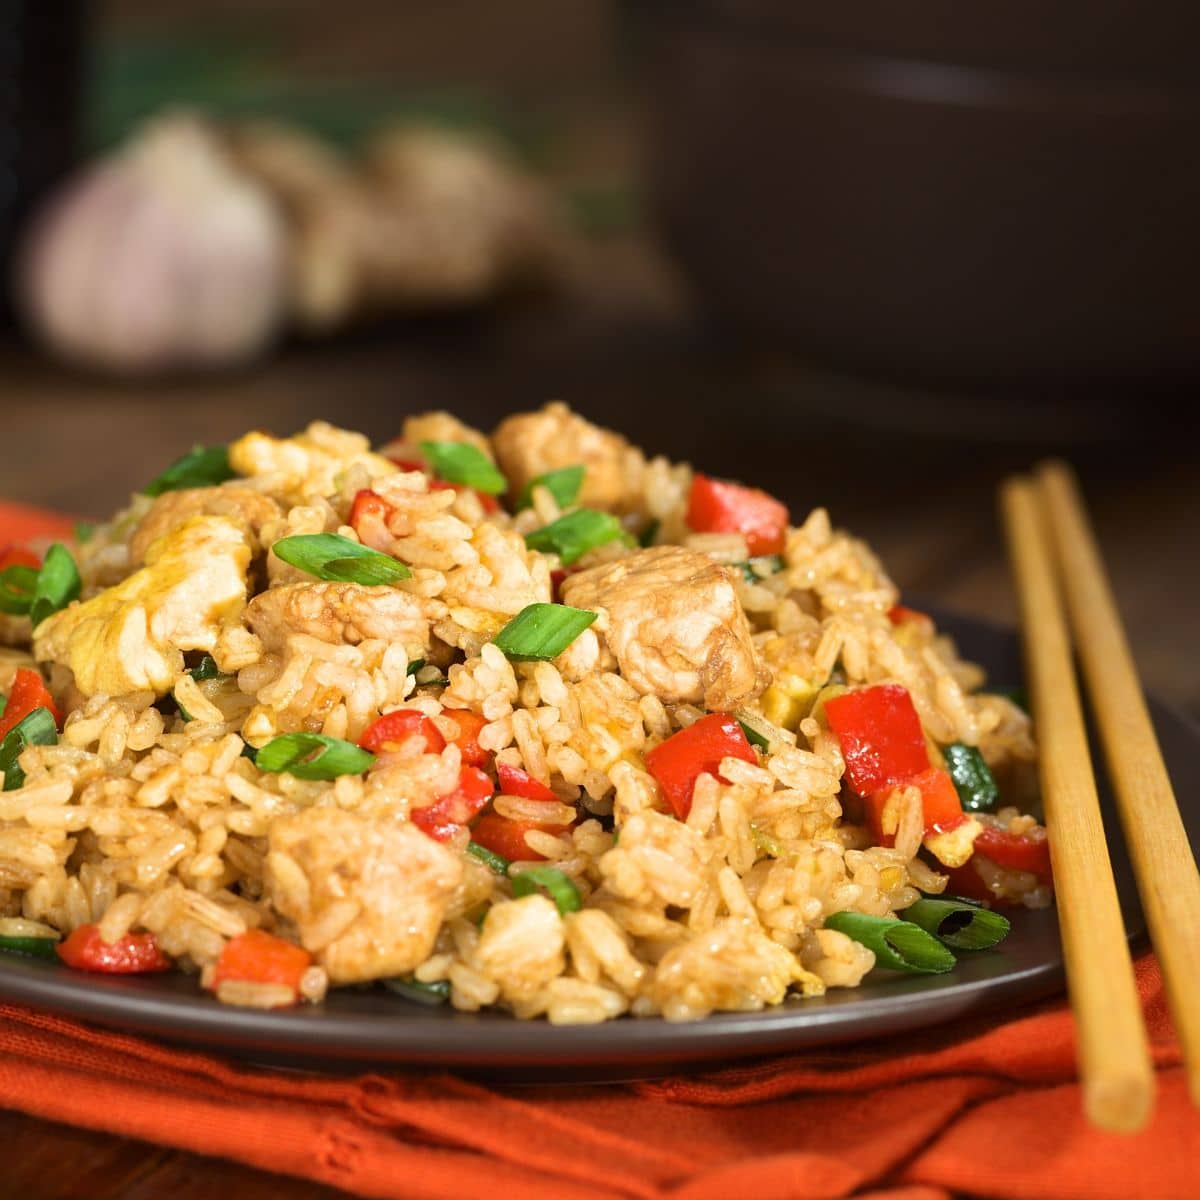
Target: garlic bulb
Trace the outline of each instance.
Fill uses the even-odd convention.
[[[29,233],[19,285],[21,302],[36,332],[50,346],[82,364],[128,373],[223,365],[248,358],[265,346],[277,331],[286,309],[286,250],[284,229],[268,195],[229,164],[217,138],[199,119],[174,114],[153,123],[122,150],[92,166],[64,187]]]

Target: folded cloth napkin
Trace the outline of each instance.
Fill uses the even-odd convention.
[[[439,1200],[501,1192],[526,1200],[699,1200],[870,1197],[892,1200],[945,1200],[954,1195],[1060,1200],[1183,1200],[1200,1194],[1200,1115],[1190,1105],[1156,961],[1147,954],[1136,966],[1158,1074],[1158,1102],[1151,1126],[1132,1138],[1101,1133],[1084,1122],[1076,1073],[1074,1025],[1066,1005],[1054,1003],[858,1046],[773,1058],[738,1067],[625,1085],[504,1088],[443,1074],[372,1074],[336,1078],[259,1070],[8,1005],[0,1005],[0,1106],[321,1181],[363,1196]],[[0,540],[54,534],[59,527],[23,509],[21,532],[0,504]]]

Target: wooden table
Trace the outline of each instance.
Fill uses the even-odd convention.
[[[383,439],[397,430],[405,412],[443,406],[487,428],[506,412],[560,397],[656,450],[691,460],[711,471],[756,481],[789,501],[795,515],[818,503],[877,547],[903,590],[983,615],[1011,621],[1015,609],[993,506],[997,480],[1049,450],[1065,452],[1078,463],[1145,680],[1158,694],[1199,716],[1200,572],[1195,554],[1200,495],[1194,432],[1174,418],[1127,406],[969,399],[853,381],[730,341],[695,317],[672,277],[644,246],[616,243],[596,250],[587,284],[561,305],[395,326],[328,346],[291,346],[260,367],[223,378],[121,386],[68,373],[14,345],[0,351],[0,411],[3,415],[0,493],[90,516],[103,515],[195,441],[220,442],[253,425],[285,433],[320,415]],[[177,1200],[228,1194],[241,1198],[334,1196],[333,1190],[109,1136],[0,1113],[0,1134],[10,1148],[1,1177],[4,1196],[141,1200],[168,1194]]]

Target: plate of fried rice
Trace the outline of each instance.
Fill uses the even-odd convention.
[[[766,492],[643,451],[559,404],[508,417],[488,436],[441,412],[413,415],[387,446],[321,421],[288,438],[253,430],[226,446],[197,446],[146,483],[112,519],[51,546],[7,547],[0,562],[0,996],[122,1027],[270,1058],[476,1064],[620,1064],[748,1054],[915,1028],[1056,990],[1062,978],[1046,832],[1039,819],[1035,742],[1021,694],[1015,636],[975,621],[936,617],[900,594],[871,550],[819,509],[800,515]],[[1190,726],[1157,713],[1171,765],[1196,745]],[[1142,927],[1126,877],[1130,933]]]

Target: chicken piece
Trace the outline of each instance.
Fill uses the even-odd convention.
[[[372,480],[397,472],[393,463],[371,451],[368,439],[363,435],[340,429],[318,420],[291,438],[282,439],[254,430],[229,445],[230,466],[241,476],[257,478],[265,489],[290,504],[299,504],[310,498],[332,495],[337,490],[338,477],[353,465],[362,465]]]
[[[420,598],[388,586],[366,586],[349,582],[307,582],[278,586],[259,594],[246,607],[245,622],[261,640],[268,651],[281,651],[291,635],[303,634],[331,644],[357,644],[370,638],[401,644],[410,651],[427,649],[429,642],[429,620],[424,612]]]
[[[448,906],[462,878],[463,868],[460,857],[410,824],[370,817],[336,808],[312,807],[293,816],[279,819],[271,825],[265,876],[274,908],[296,923],[303,946],[315,955],[334,983],[351,983],[408,973],[430,955]]]
[[[644,461],[640,453],[618,434],[592,424],[561,403],[551,403],[538,412],[519,414],[507,418],[493,431],[492,442],[498,463],[509,481],[511,497],[516,498],[532,479],[548,471],[583,463],[586,470],[578,501],[581,505],[624,512],[637,506],[636,486]]]
[[[486,435],[460,421],[452,415],[442,410],[410,416],[404,421],[401,438],[404,445],[412,450],[415,456],[419,454],[419,446],[422,441],[449,442],[459,442],[472,445],[485,454],[489,459],[493,458],[492,448]]]
[[[607,610],[604,638],[616,658],[623,677],[641,694],[654,694],[665,701],[698,703],[710,710],[728,710],[759,694],[771,678],[756,654],[747,618],[737,599],[734,584],[726,568],[705,555],[679,547],[663,546],[640,550],[621,559],[567,577],[562,588],[564,603],[575,607]]]
[[[38,661],[61,664],[72,669],[76,686],[85,697],[101,693],[116,697],[143,690],[166,694],[184,668],[183,651],[196,650],[212,653],[221,665],[218,643],[224,631],[238,623],[244,609],[251,551],[243,528],[229,518],[212,515],[194,516],[150,546],[145,566],[118,584],[85,601],[75,603],[44,620],[34,632],[34,656]]]
[[[148,549],[155,540],[176,528],[192,515],[214,515],[226,517],[240,525],[250,536],[252,547],[258,549],[258,536],[264,524],[283,516],[279,505],[263,493],[238,484],[227,484],[222,486],[171,491],[158,496],[136,526],[129,540],[130,564],[136,566],[143,563]]]
[[[563,971],[565,938],[563,923],[553,900],[536,893],[520,899],[494,904],[489,911],[482,930],[476,953],[480,969],[499,985],[502,996],[511,1003],[529,998]]]

